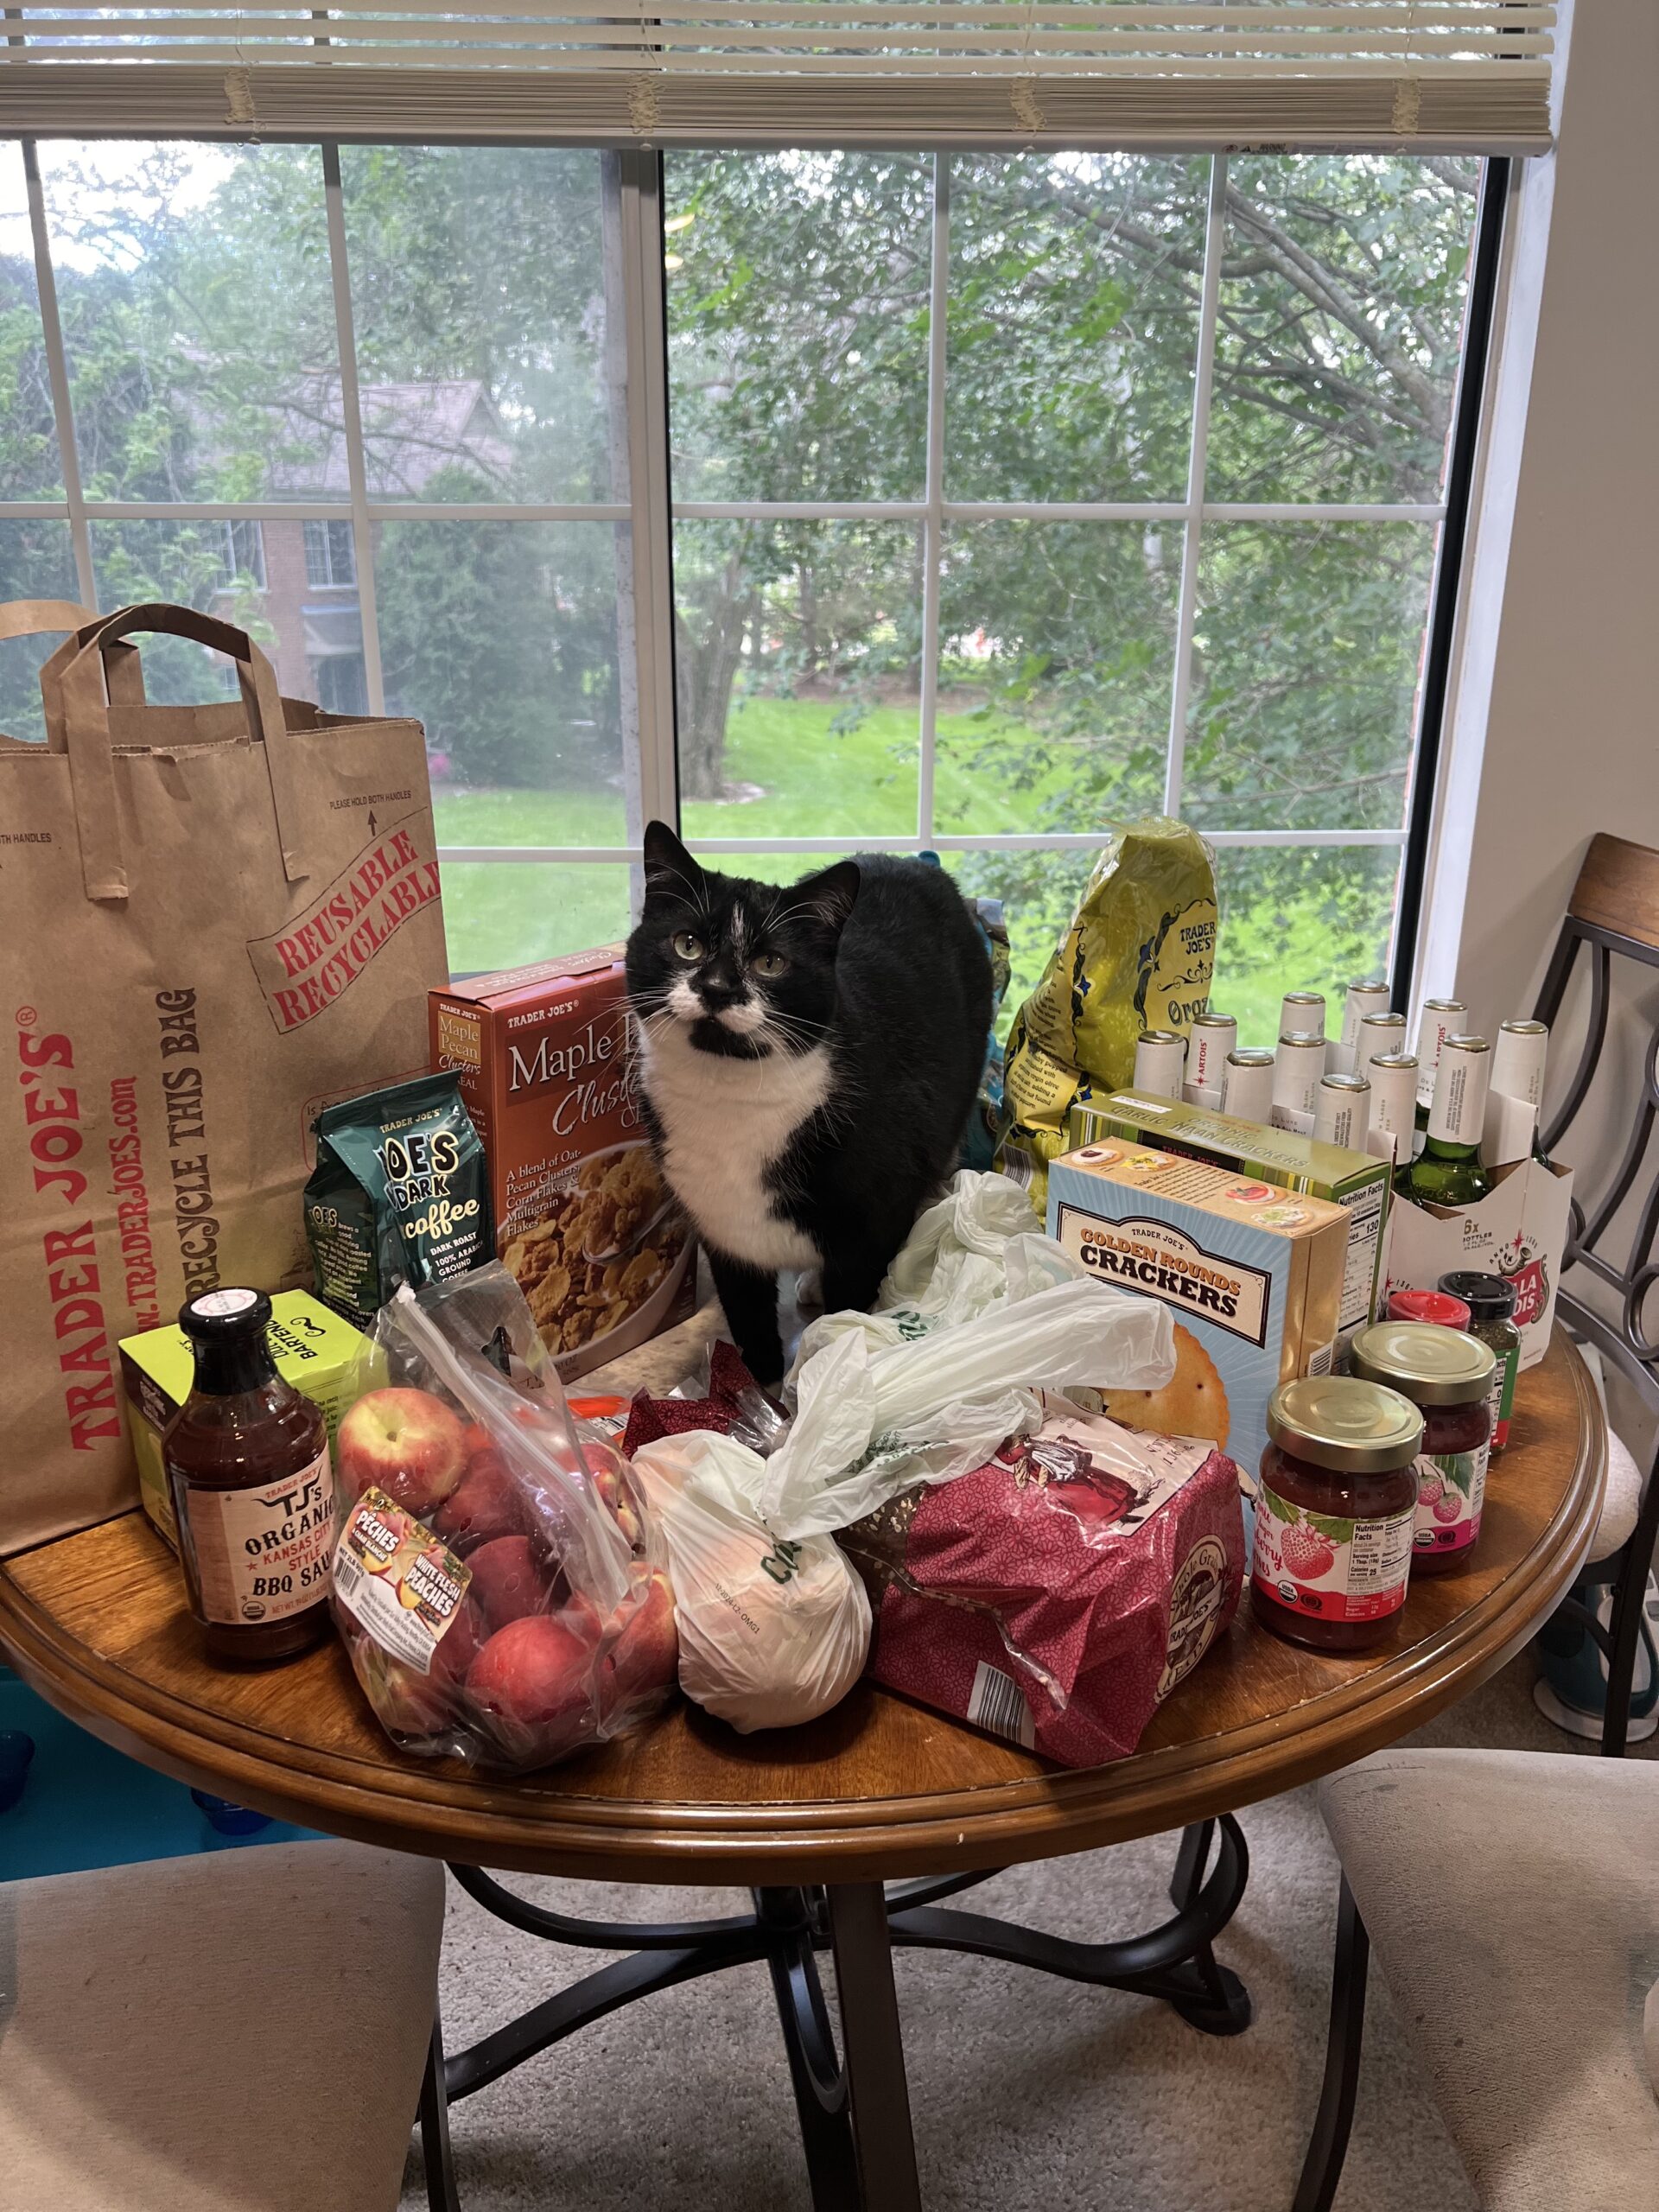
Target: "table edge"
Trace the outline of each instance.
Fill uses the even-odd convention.
[[[1458,1620],[1452,1639],[1410,1646],[1380,1668],[1319,1698],[1319,1720],[1298,1724],[1308,1707],[1091,1770],[1058,1770],[1007,1782],[908,1798],[630,1803],[602,1797],[565,1796],[546,1815],[514,1815],[454,1802],[454,1780],[413,1764],[391,1770],[343,1754],[322,1754],[210,1714],[145,1684],[142,1700],[130,1694],[137,1678],[64,1635],[0,1565],[0,1640],[29,1686],[105,1742],[184,1781],[293,1821],[376,1845],[506,1870],[664,1884],[812,1882],[967,1871],[1056,1856],[1135,1839],[1255,1802],[1346,1765],[1431,1719],[1508,1662],[1575,1578],[1595,1529],[1605,1479],[1605,1446],[1599,1401],[1581,1358],[1564,1337],[1580,1419],[1576,1463],[1553,1519],[1509,1576]]]

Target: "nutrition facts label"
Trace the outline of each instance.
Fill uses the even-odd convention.
[[[1338,1201],[1349,1213],[1349,1231],[1339,1323],[1343,1330],[1364,1323],[1370,1317],[1377,1259],[1377,1247],[1383,1211],[1385,1184],[1382,1178],[1361,1190],[1344,1196]]]

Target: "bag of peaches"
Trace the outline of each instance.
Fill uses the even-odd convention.
[[[494,1263],[416,1294],[405,1285],[378,1313],[338,1432],[335,1468],[341,1523],[334,1560],[333,1611],[358,1679],[387,1733],[405,1750],[524,1772],[631,1729],[660,1705],[677,1673],[677,1630],[661,1539],[620,1452],[573,1419],[522,1293],[505,1268]]]

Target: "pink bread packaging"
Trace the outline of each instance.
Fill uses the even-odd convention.
[[[870,1674],[888,1687],[1070,1766],[1100,1764],[1132,1753],[1157,1706],[1185,1678],[1234,1617],[1243,1585],[1246,1557],[1237,1466],[1210,1441],[1137,1431],[1051,1397],[1038,1432],[1004,1445],[988,1463],[950,1482],[911,1490],[837,1535],[869,1586],[877,1628]]]

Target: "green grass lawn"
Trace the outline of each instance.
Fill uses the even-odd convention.
[[[737,702],[729,726],[725,772],[734,786],[759,786],[765,796],[684,805],[684,832],[694,848],[699,837],[845,836],[849,851],[864,837],[915,833],[918,723],[913,708],[879,705],[842,729],[831,702],[761,696]],[[1280,995],[1287,988],[1323,988],[1335,1002],[1349,977],[1381,964],[1386,951],[1395,854],[1364,855],[1365,893],[1338,912],[1315,854],[1292,893],[1268,900],[1255,880],[1255,855],[1234,850],[1219,856],[1223,919],[1213,1004],[1237,1016],[1243,1041],[1272,1044]],[[622,938],[629,926],[628,868],[615,864],[447,863],[443,875],[451,964],[457,972],[494,969]],[[439,843],[448,846],[618,846],[626,842],[621,798],[618,791],[453,791],[441,785],[434,792]],[[1066,773],[1063,761],[1032,788],[1013,790],[1001,760],[986,759],[987,724],[970,714],[939,716],[934,820],[941,833],[985,834],[1052,826],[1039,809]],[[1015,964],[1008,1013],[1035,981],[1061,922],[1016,911],[1009,916]],[[761,852],[718,863],[770,881],[790,881],[830,859]],[[1088,874],[1088,855],[1055,854],[1045,907],[1062,915]]]

